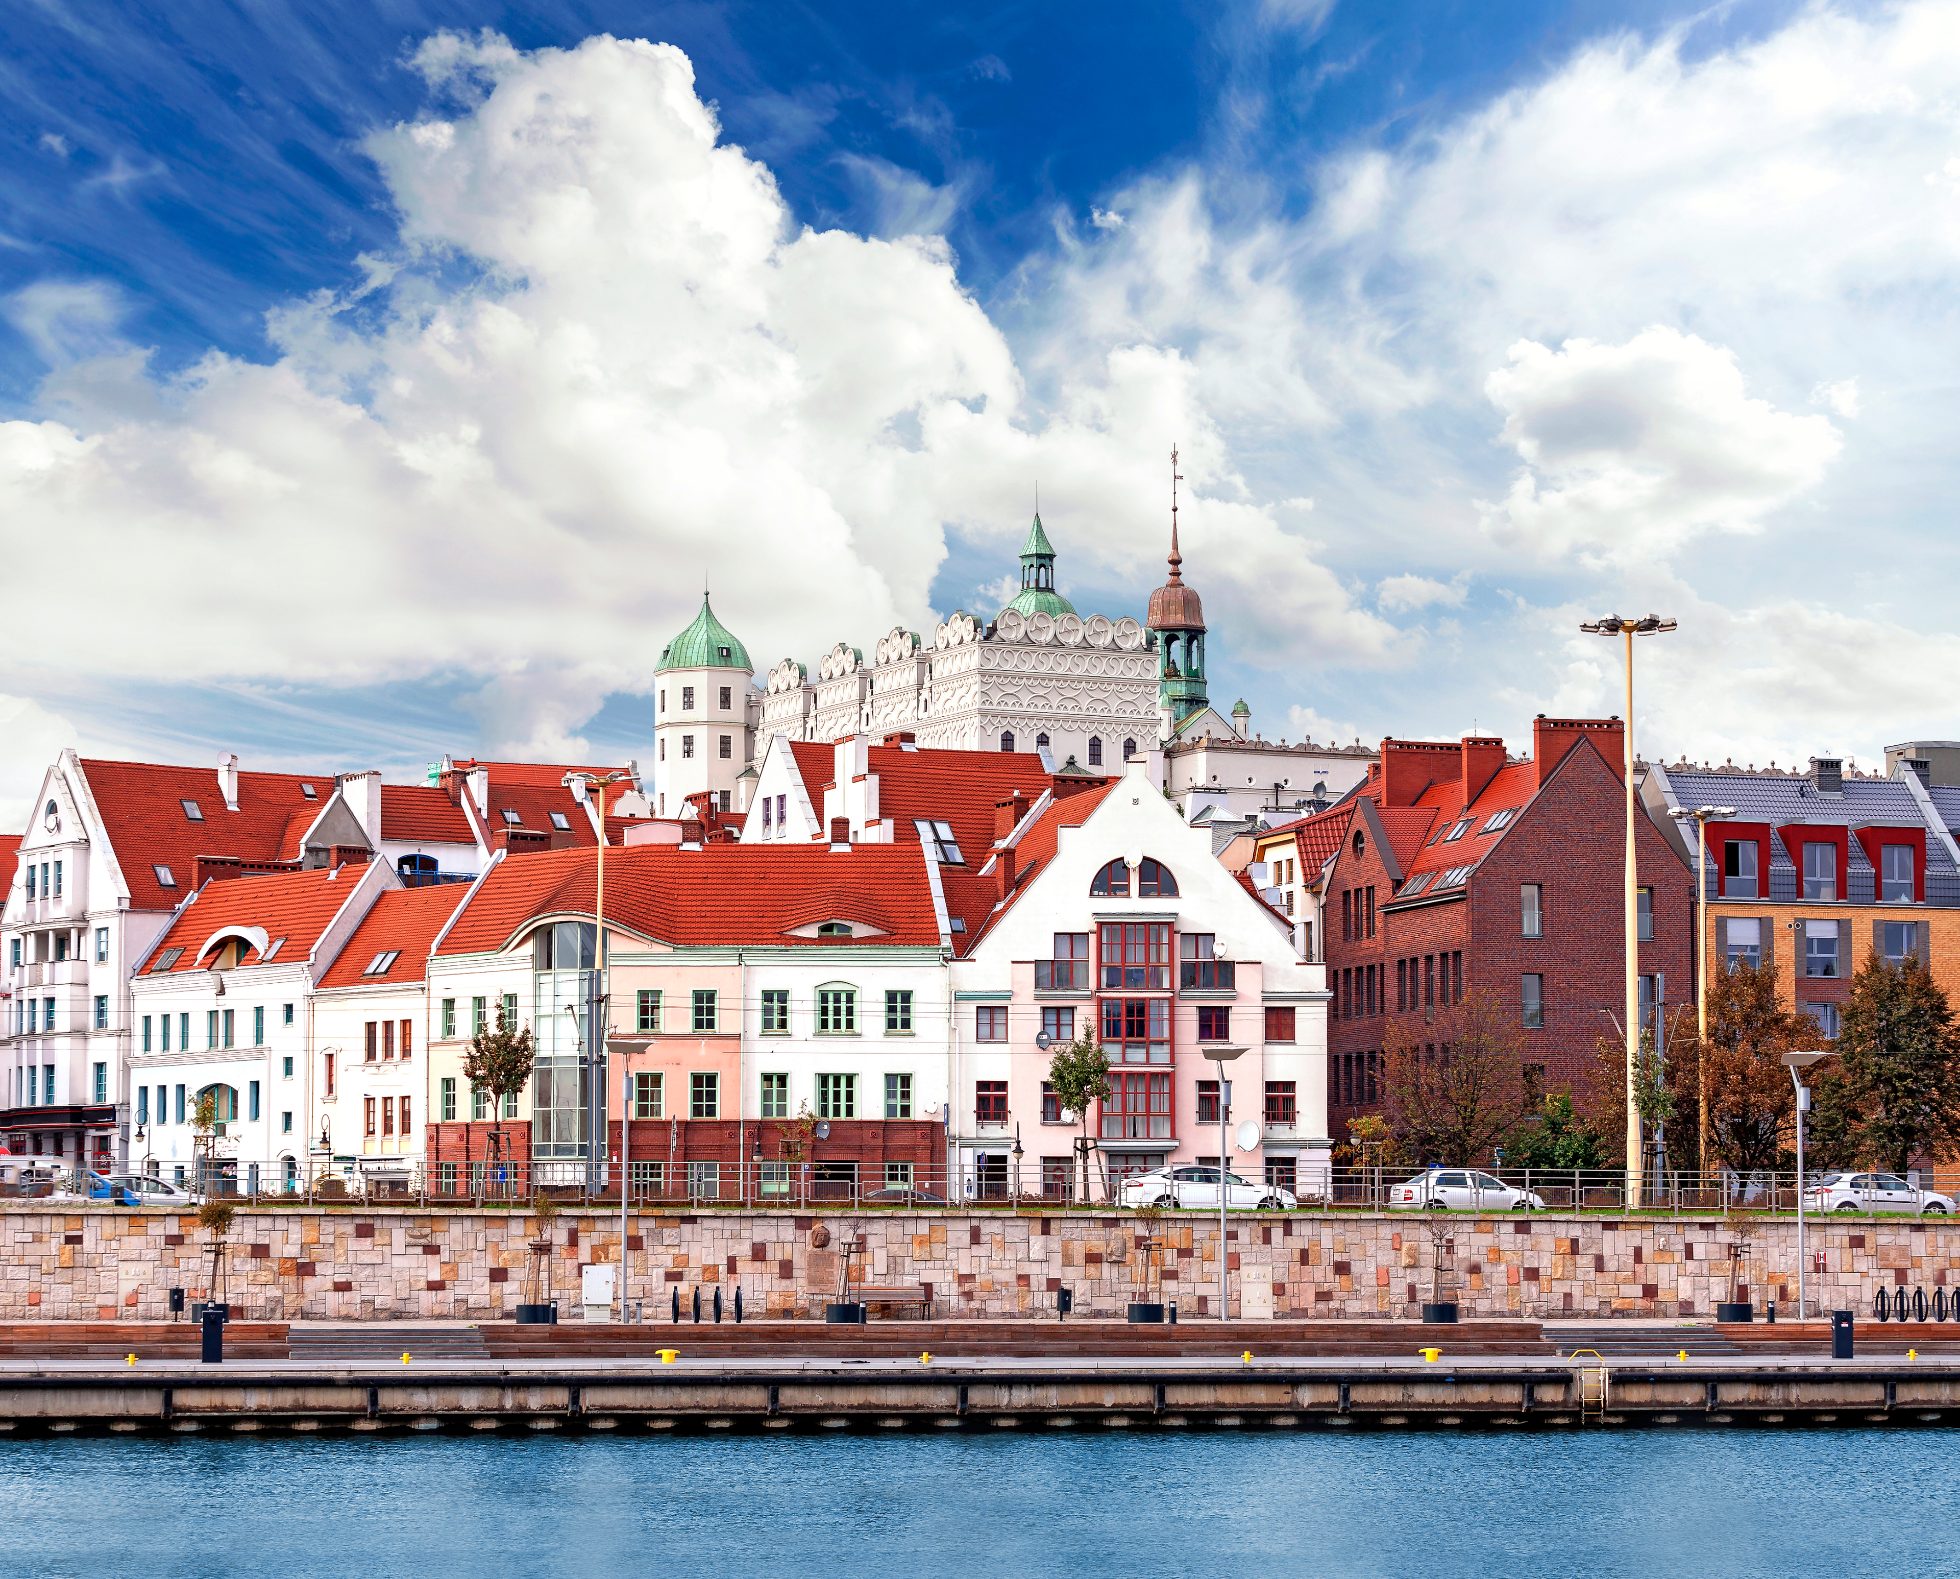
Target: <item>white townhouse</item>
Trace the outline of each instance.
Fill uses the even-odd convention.
[[[1213,857],[1206,831],[1188,826],[1138,762],[1113,782],[1045,794],[1020,816],[1005,808],[1002,831],[978,875],[992,890],[978,893],[952,974],[953,1145],[970,1186],[984,1194],[1001,1188],[1019,1146],[1024,1174],[1038,1163],[1045,1194],[1066,1190],[1077,1128],[1045,1086],[1051,1049],[1092,1030],[1113,1061],[1114,1092],[1091,1116],[1099,1190],[1168,1162],[1218,1162],[1221,1066],[1227,1083],[1227,1165],[1248,1177],[1309,1194],[1322,1185],[1332,1154],[1326,1114],[1326,986],[1324,966],[1300,959],[1285,919]]]
[[[195,1183],[204,1168],[235,1189],[298,1188],[309,1152],[311,1018],[315,988],[377,898],[400,884],[386,862],[376,861],[210,880],[192,896],[140,966],[132,983],[133,1047],[128,1059],[132,1112],[132,1167],[157,1176]],[[208,1094],[218,1126],[207,1160],[199,1155],[197,1105]]]

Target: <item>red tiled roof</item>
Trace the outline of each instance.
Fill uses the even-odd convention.
[[[1431,804],[1435,829],[1442,830],[1468,816],[1471,825],[1464,835],[1454,841],[1425,843],[1405,866],[1405,880],[1426,872],[1444,871],[1477,863],[1501,838],[1510,825],[1486,833],[1489,818],[1503,810],[1521,810],[1537,792],[1537,765],[1529,761],[1502,767],[1468,807],[1463,807],[1461,783],[1432,786],[1420,799]]]
[[[790,741],[789,747],[797,773],[811,802],[813,814],[821,821],[823,809],[823,789],[831,782],[835,748],[829,743]],[[816,837],[827,838],[827,829],[819,828]]]
[[[0,901],[10,889],[18,860],[18,852],[23,839],[23,835],[0,835]]]
[[[281,774],[241,771],[238,775],[238,810],[226,809],[215,767],[191,767],[84,759],[80,766],[129,889],[132,910],[171,911],[189,894],[195,857],[219,854],[258,862],[296,857],[298,831],[310,823],[334,789],[333,774]],[[158,864],[170,869],[175,886],[163,887],[153,870]],[[191,821],[180,804],[187,799],[197,803],[203,820]],[[301,783],[313,784],[317,799],[306,799]]]
[[[208,881],[172,921],[146,961],[142,974],[184,973],[206,967],[196,952],[212,934],[226,927],[259,927],[267,933],[268,945],[283,937],[286,942],[275,951],[281,964],[305,959],[370,867],[350,864],[336,867]],[[158,962],[173,948],[183,951],[166,970]],[[265,963],[254,948],[241,961],[246,965]]]
[[[647,937],[682,946],[757,944],[837,944],[849,940],[793,937],[793,928],[831,919],[865,924],[881,933],[865,942],[936,947],[941,941],[922,852],[916,844],[858,845],[840,853],[818,844],[752,845],[728,843],[687,850],[667,845],[634,845],[608,851],[605,874],[607,919]],[[504,857],[481,882],[437,952],[444,956],[500,950],[526,922],[543,915],[593,913],[596,857],[588,848]]]
[[[426,785],[385,785],[381,787],[382,837],[387,840],[405,842],[436,842],[475,845],[475,836],[468,818],[460,804],[442,787]]]
[[[485,820],[492,838],[502,830],[515,829],[552,836],[558,845],[591,847],[597,844],[590,815],[574,800],[571,790],[558,782],[547,786],[523,780],[499,780],[493,772],[489,787],[489,813]],[[550,819],[553,812],[561,814],[568,826],[561,829]],[[520,820],[513,824],[503,815],[507,809],[515,812]]]
[[[969,953],[983,934],[1025,889],[1028,884],[1054,857],[1061,828],[1081,826],[1093,813],[1118,783],[1112,779],[1104,784],[1055,799],[1037,815],[1025,823],[1014,846],[1015,880],[1006,905],[996,908],[996,878],[975,879],[975,890],[961,889],[963,909],[954,909],[954,892],[948,891],[948,909],[967,916],[967,933],[958,952]],[[949,869],[941,868],[942,884]]]
[[[425,979],[427,963],[435,937],[469,893],[469,884],[455,883],[382,891],[318,985],[324,988],[420,982]],[[385,973],[365,975],[367,965],[387,950],[399,953]]]

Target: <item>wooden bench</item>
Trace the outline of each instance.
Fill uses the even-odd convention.
[[[898,1305],[917,1304],[926,1319],[931,1319],[932,1295],[930,1286],[922,1284],[872,1284],[852,1283],[847,1286],[848,1297],[857,1303]]]

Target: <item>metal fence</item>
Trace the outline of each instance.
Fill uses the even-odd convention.
[[[1217,1169],[1179,1163],[1171,1172],[1116,1174],[1094,1153],[1086,1186],[1079,1168],[1032,1164],[1003,1167],[986,1158],[958,1170],[878,1160],[632,1161],[627,1184],[633,1208],[1076,1209],[1218,1210]],[[98,1200],[106,1204],[192,1207],[210,1198],[273,1205],[406,1204],[428,1207],[522,1206],[542,1193],[562,1204],[619,1206],[620,1181],[616,1164],[592,1180],[583,1161],[485,1161],[428,1163],[397,1159],[305,1163],[220,1160],[204,1165],[165,1165],[150,1175],[82,1173],[72,1169],[22,1168],[0,1177],[0,1199]],[[1230,1207],[1330,1214],[1409,1210],[1627,1215],[1626,1179],[1619,1170],[1299,1168],[1232,1174]],[[1798,1181],[1790,1171],[1743,1175],[1669,1171],[1645,1180],[1639,1212],[1656,1216],[1795,1213]],[[1808,1215],[1896,1216],[1902,1211],[1936,1216],[1946,1205],[1873,1189],[1809,1198]],[[1951,1194],[1960,1172],[1906,1176],[1917,1189]],[[1812,1192],[1824,1175],[1810,1174],[1805,1185]]]

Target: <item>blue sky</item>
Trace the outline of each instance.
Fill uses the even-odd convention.
[[[1036,486],[1077,605],[1134,611],[1162,574],[1166,450],[1186,447],[1188,576],[1207,596],[1217,694],[1246,694],[1269,735],[1521,731],[1531,712],[1610,707],[1612,666],[1572,633],[1577,613],[1668,602],[1685,635],[1654,661],[1651,728],[1667,755],[1764,760],[1954,732],[1933,676],[1953,658],[1928,571],[1950,498],[1956,137],[1940,105],[1960,90],[1955,7],[1278,1],[1241,5],[73,5],[35,0],[0,15],[0,484],[16,581],[60,594],[28,600],[0,710],[16,746],[0,807],[22,800],[55,745],[331,767],[412,767],[449,749],[647,756],[650,662],[703,581],[762,664],[985,603],[1011,562]]]

